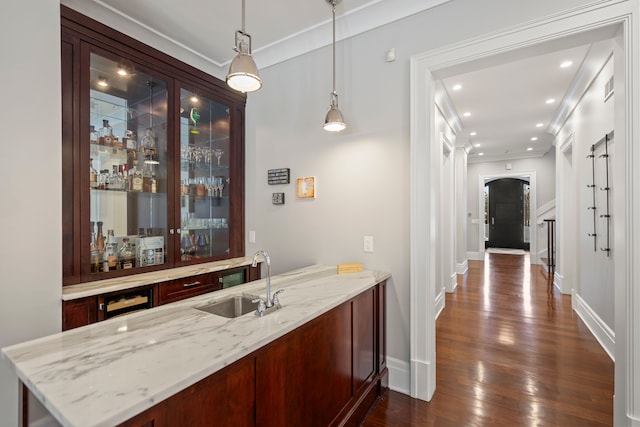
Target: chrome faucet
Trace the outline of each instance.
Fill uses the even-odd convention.
[[[266,285],[267,287],[266,301],[265,304],[266,308],[269,308],[273,306],[273,302],[272,302],[270,289],[271,271],[271,267],[270,258],[267,252],[262,250],[258,250],[254,255],[252,263],[252,267],[257,267],[258,258],[261,254],[264,258],[266,263],[267,269]]]

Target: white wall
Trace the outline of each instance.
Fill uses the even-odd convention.
[[[3,83],[0,122],[3,165],[0,169],[0,192],[3,201],[0,210],[0,233],[3,242],[0,251],[0,348],[9,345],[59,331],[61,322],[60,301],[61,285],[61,127],[59,1],[41,0],[35,6],[33,2],[4,2],[0,15],[0,55],[3,59],[0,76]],[[0,426],[18,426],[18,394],[17,379],[6,363],[0,360]]]
[[[614,277],[615,264],[612,257],[599,249],[606,246],[606,220],[599,215],[605,214],[606,193],[599,188],[605,187],[605,160],[597,157],[604,152],[604,145],[597,148],[595,161],[596,169],[596,246],[594,251],[594,239],[587,234],[594,232],[593,211],[586,209],[594,204],[592,190],[586,186],[592,182],[592,162],[586,157],[590,152],[590,147],[614,129],[614,96],[605,103],[603,94],[605,82],[613,75],[613,56],[607,63],[555,139],[561,143],[573,135],[574,142],[572,156],[575,176],[573,192],[577,219],[577,239],[567,243],[566,253],[576,253],[578,269],[578,280],[574,285],[575,293],[609,328],[614,329]],[[621,197],[621,193],[615,190],[623,187],[614,183],[624,181],[624,177],[620,168],[614,168],[616,143],[609,144],[610,164],[610,211],[612,218],[610,242],[613,246],[613,234],[616,218],[614,207],[614,197]]]
[[[442,145],[441,153],[439,190],[440,196],[439,223],[440,227],[439,242],[441,261],[437,275],[440,286],[443,291],[452,292],[455,288],[457,279],[455,265],[455,246],[454,181],[454,164],[456,137],[455,133],[437,107],[435,120],[436,140],[440,140]],[[444,294],[442,294],[442,307],[444,307]]]
[[[468,189],[467,210],[472,215],[468,216],[467,249],[469,253],[477,253],[485,250],[479,246],[480,233],[483,233],[484,221],[483,213],[479,211],[479,176],[511,174],[516,177],[523,172],[536,172],[536,206],[539,207],[555,198],[555,150],[552,149],[542,157],[522,159],[476,163],[469,163],[467,172],[468,180],[467,191]],[[536,232],[534,211],[531,233]],[[512,164],[512,170],[506,170],[506,163]],[[538,242],[538,246],[542,244],[546,245],[546,242]]]
[[[457,274],[465,274],[468,268],[467,247],[467,243],[469,223],[467,214],[468,210],[467,206],[468,182],[468,152],[468,148],[459,143],[455,150],[455,164],[454,168],[455,176],[455,215],[456,219],[455,236],[456,241],[455,248],[455,254],[456,270]]]
[[[264,248],[271,253],[274,273],[314,262],[329,264],[362,260],[367,268],[386,270],[392,273],[389,290],[389,356],[402,361],[409,362],[409,104],[409,56],[582,4],[582,1],[557,1],[521,2],[515,9],[509,1],[486,1],[481,3],[461,0],[452,2],[338,43],[337,50],[337,91],[340,96],[340,107],[349,126],[345,132],[335,135],[326,134],[321,127],[328,106],[331,87],[331,49],[326,47],[260,71],[265,84],[260,91],[249,95],[247,114],[247,168],[246,229],[256,231],[257,244],[247,244],[247,253]],[[319,186],[318,199],[314,201],[295,201],[294,186],[269,186],[266,181],[267,169],[289,167],[293,178],[310,175],[317,175]],[[554,190],[554,169],[552,164],[540,173],[541,183],[549,188],[550,196],[542,192],[541,197],[553,198]],[[362,253],[362,236],[366,234],[375,236],[375,253]],[[286,205],[271,206],[271,193],[286,192]],[[385,63],[385,51],[395,46],[397,61]]]

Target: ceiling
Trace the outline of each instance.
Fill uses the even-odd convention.
[[[555,46],[539,45],[530,52],[523,49],[475,63],[466,63],[437,74],[436,101],[457,134],[457,143],[470,143],[472,147],[469,156],[471,162],[542,156],[551,148],[555,134],[604,63],[612,50],[598,41],[614,34],[613,28],[602,34],[593,32],[573,41],[570,37]],[[180,57],[186,53],[204,65],[203,69],[219,77],[225,75],[229,63],[235,55],[233,48],[235,31],[241,28],[241,0],[60,0],[63,4],[170,54]],[[266,67],[330,44],[332,40],[331,23],[331,5],[325,0],[274,0],[267,2],[256,0],[246,0],[246,32],[252,35],[253,53],[259,69]],[[336,9],[336,39],[342,40],[452,0],[339,0]],[[560,69],[560,63],[571,60],[572,66]],[[549,98],[556,99],[554,104],[544,103]],[[457,84],[463,86],[459,91],[452,88]]]
[[[164,51],[171,52],[178,48],[185,50],[217,67],[226,67],[236,54],[233,50],[236,30],[241,29],[242,0],[62,0],[60,3],[130,35],[132,27],[136,36],[148,39],[153,37],[153,43],[142,40]],[[252,49],[258,67],[263,68],[329,44],[332,40],[331,21],[331,5],[325,0],[245,0],[245,30],[252,38]],[[336,39],[341,40],[436,6],[452,0],[342,0],[338,0],[336,8]]]
[[[458,141],[469,141],[473,147],[468,158],[478,161],[531,157],[539,157],[548,152],[554,141],[550,126],[589,51],[590,44],[531,57],[462,74],[444,78],[441,83],[461,122],[462,130],[458,134]],[[562,68],[560,64],[571,64]]]

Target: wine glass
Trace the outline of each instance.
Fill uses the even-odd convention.
[[[214,155],[215,155],[217,159],[217,162],[218,168],[221,164],[221,158],[224,152],[222,149],[218,148],[214,149]]]
[[[224,185],[224,178],[222,177],[216,177],[216,186],[218,190],[219,197],[223,197],[222,196]]]

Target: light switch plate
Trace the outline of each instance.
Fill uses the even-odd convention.
[[[366,252],[374,252],[374,240],[373,236],[364,236],[363,243],[363,251]]]
[[[249,234],[248,239],[249,243],[255,243],[255,231],[249,231]]]

